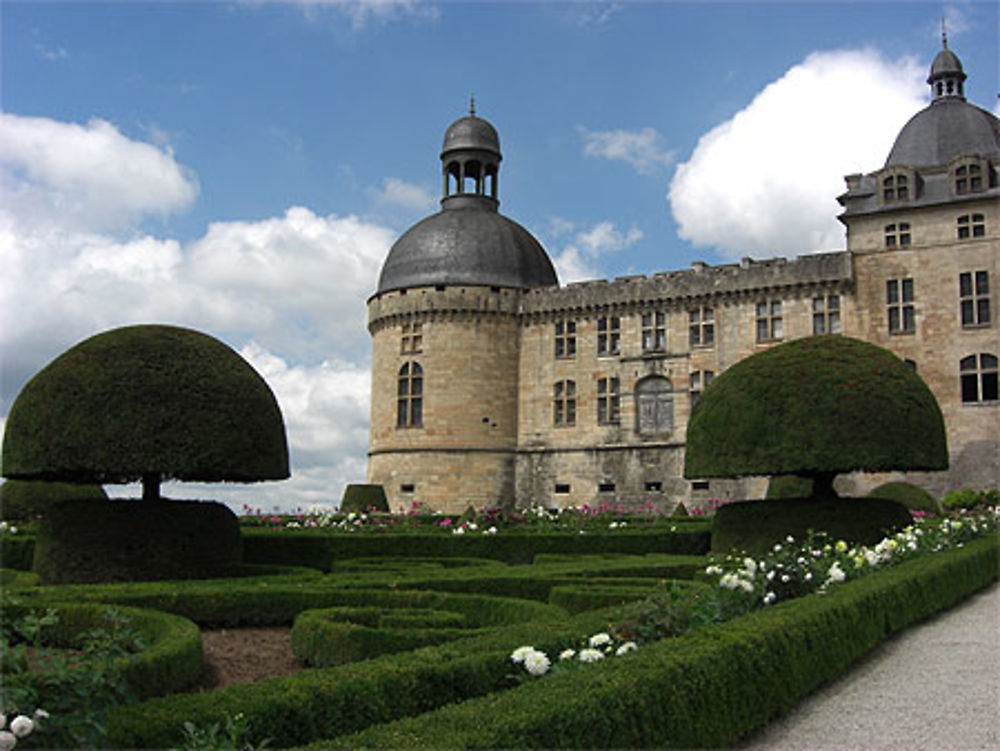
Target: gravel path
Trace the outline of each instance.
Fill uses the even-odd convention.
[[[995,584],[951,610],[910,629],[880,646],[844,677],[801,703],[793,712],[747,740],[737,748],[746,750],[859,751],[953,751],[977,749],[1000,750],[1000,585]]]

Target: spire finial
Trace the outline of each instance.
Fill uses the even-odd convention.
[[[470,116],[475,116],[476,113],[475,108],[475,99],[474,94],[470,94],[470,98],[469,113]]]
[[[946,18],[942,15],[941,24],[942,48],[947,51],[947,39]]]

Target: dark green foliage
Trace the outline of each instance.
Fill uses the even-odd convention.
[[[812,479],[795,475],[777,475],[770,478],[766,494],[766,499],[804,498],[812,495],[813,485]]]
[[[725,477],[770,474],[828,475],[856,470],[883,471],[900,469],[939,470],[949,466],[942,414],[933,395],[918,375],[893,354],[875,345],[837,335],[796,339],[739,361],[716,378],[696,404],[687,427],[685,477]]]
[[[309,749],[435,748],[729,748],[793,707],[799,700],[846,672],[856,661],[894,633],[956,603],[996,580],[998,573],[998,540],[990,538],[976,541],[965,548],[920,558],[818,595],[783,603],[747,616],[643,647],[621,658],[523,683],[515,689],[447,706],[433,712],[371,727],[359,733],[313,743]]]
[[[648,579],[644,581],[631,579],[622,579],[616,581],[612,580],[553,586],[550,591],[549,600],[552,604],[557,605],[572,613],[584,612],[590,610],[640,601],[650,596],[662,582],[654,579]],[[682,587],[704,588],[705,584],[688,581],[672,581],[675,586]]]
[[[390,555],[396,557],[438,558],[447,557],[472,557],[493,559],[513,563],[531,563],[536,555],[552,553],[579,555],[603,553],[702,555],[709,551],[711,522],[678,520],[676,532],[659,528],[655,531],[629,530],[610,535],[583,535],[564,532],[542,533],[524,533],[508,532],[496,535],[451,535],[438,532],[416,533],[380,533],[348,535],[320,530],[290,531],[286,530],[244,529],[244,555],[247,562],[286,565],[298,565],[329,570],[333,561]]]
[[[0,547],[0,563],[4,568],[30,571],[32,567],[35,544],[35,536],[18,533],[17,535],[5,534]]]
[[[107,494],[100,485],[20,480],[8,480],[0,485],[0,519],[17,521],[32,520],[41,515],[54,503],[66,500],[107,500]]]
[[[242,561],[242,543],[237,518],[225,505],[216,502],[178,501],[67,501],[50,508],[40,525],[35,546],[34,569],[45,584],[195,578],[225,575]]]
[[[903,528],[912,523],[912,518],[904,505],[894,501],[876,498],[863,499],[845,498],[820,499],[801,498],[741,502],[726,504],[716,513],[712,536],[712,552],[727,553],[734,549],[754,553],[764,552],[789,535],[801,541],[809,531],[825,532],[833,538],[867,544],[876,544],[888,534]]]
[[[941,503],[946,510],[967,509],[972,509],[982,506],[996,506],[998,502],[998,492],[997,488],[982,490],[968,488],[964,488],[944,494]]]
[[[286,438],[280,409],[268,385],[242,357],[217,339],[192,330],[168,326],[140,325],[104,332],[75,345],[46,366],[22,390],[10,409],[3,442],[3,476],[16,478],[106,483],[125,483],[149,478],[197,481],[253,481],[283,479],[289,476]]]
[[[344,514],[355,513],[384,512],[388,514],[389,508],[383,486],[375,484],[348,484],[344,490],[340,506],[340,512]]]
[[[905,482],[890,482],[881,485],[869,492],[868,497],[893,500],[903,504],[911,511],[920,511],[932,514],[937,514],[941,513],[941,507],[935,499],[929,492],[918,486]]]
[[[690,515],[684,503],[678,503],[673,512],[672,515],[676,517],[689,517]]]

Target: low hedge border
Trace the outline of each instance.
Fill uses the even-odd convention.
[[[334,561],[375,557],[384,554],[400,557],[437,558],[446,557],[485,558],[520,564],[531,563],[537,554],[588,554],[603,553],[703,555],[710,551],[711,521],[700,523],[677,524],[675,532],[661,527],[648,532],[637,528],[611,533],[532,532],[526,533],[505,531],[494,535],[472,534],[458,535],[406,533],[361,533],[349,534],[319,530],[275,530],[243,528],[244,558],[246,562],[307,566],[329,571]]]
[[[188,619],[167,613],[152,610],[115,606],[129,621],[129,626],[139,634],[147,645],[141,652],[116,660],[115,665],[122,670],[128,684],[139,698],[161,696],[182,690],[196,682],[201,674],[203,663],[200,629]],[[97,604],[57,603],[50,606],[58,613],[58,622],[41,630],[44,645],[58,647],[74,647],[84,632],[106,624],[107,605]],[[4,620],[13,619],[35,608],[27,607],[21,604],[11,604],[4,607]]]
[[[333,667],[306,669],[294,674],[200,694],[177,694],[111,710],[108,719],[108,741],[114,748],[173,748],[182,743],[182,724],[187,721],[203,727],[242,712],[250,728],[245,740],[255,744],[268,737],[277,748],[336,736],[409,715],[418,715],[453,702],[463,701],[514,685],[509,657],[513,645],[532,644],[549,651],[604,627],[616,610],[593,611],[574,617],[523,623],[435,646]]]
[[[619,659],[525,683],[517,689],[451,705],[432,712],[308,746],[312,749],[416,748],[460,748],[651,747],[696,748],[729,746],[791,709],[801,699],[847,671],[852,664],[892,634],[958,602],[998,578],[1000,538],[989,537],[956,550],[927,556],[831,589],[828,593],[785,602],[745,617],[642,648]]]
[[[607,580],[587,581],[579,584],[559,585],[552,587],[549,594],[549,602],[562,608],[568,612],[574,614],[602,607],[606,607],[644,599],[657,587],[659,581],[649,580],[622,579],[624,580]],[[676,584],[681,587],[704,588],[709,585],[700,582],[684,581]]]

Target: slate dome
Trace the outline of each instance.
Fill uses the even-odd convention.
[[[441,211],[422,220],[405,232],[392,247],[382,267],[376,294],[411,287],[445,285],[476,285],[522,289],[558,285],[558,279],[551,261],[539,242],[522,226],[498,212],[497,183],[499,163],[502,159],[497,131],[489,122],[476,116],[470,107],[470,113],[451,124],[446,131],[441,156],[445,188]]]

